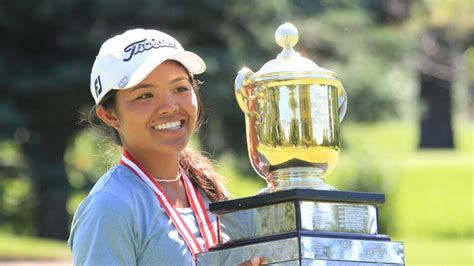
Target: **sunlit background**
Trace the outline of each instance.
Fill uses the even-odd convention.
[[[324,68],[335,71],[345,87],[350,102],[342,128],[342,147],[339,162],[326,181],[340,190],[379,192],[386,194],[386,203],[380,207],[380,227],[395,241],[404,241],[407,265],[428,264],[452,265],[457,264],[472,265],[474,261],[473,183],[474,63],[474,3],[470,0],[326,0],[234,1],[226,0],[178,1],[144,0],[135,1],[113,0],[90,1],[57,0],[43,1],[0,1],[0,27],[2,34],[0,45],[0,264],[15,261],[60,263],[69,264],[71,256],[66,243],[72,216],[79,203],[106,169],[115,163],[120,152],[103,133],[82,123],[93,103],[88,86],[90,69],[101,43],[109,37],[135,27],[154,28],[170,33],[188,49],[201,55],[207,63],[207,72],[197,77],[203,82],[202,91],[207,110],[207,123],[193,140],[192,145],[206,152],[215,162],[234,198],[253,195],[266,184],[251,168],[246,149],[244,118],[234,98],[233,82],[238,70],[244,65],[256,71],[266,62],[276,57],[280,50],[274,39],[274,31],[282,23],[290,21],[299,29],[300,39],[295,49]]]

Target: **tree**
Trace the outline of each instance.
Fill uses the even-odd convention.
[[[85,102],[87,91],[80,89],[88,86],[81,78],[87,75],[87,69],[91,59],[84,56],[89,51],[78,49],[87,42],[77,30],[77,24],[86,21],[88,17],[82,17],[70,24],[62,24],[71,20],[70,13],[80,11],[79,3],[66,3],[54,5],[50,3],[30,1],[26,3],[2,1],[0,9],[2,18],[1,28],[5,38],[1,46],[3,58],[0,62],[0,70],[2,77],[0,82],[2,105],[7,106],[6,116],[15,117],[9,121],[2,120],[2,137],[12,137],[14,133],[21,132],[20,145],[26,159],[33,184],[37,229],[40,236],[59,238],[66,238],[69,221],[65,206],[70,190],[63,165],[63,155],[69,140],[79,128],[74,126],[78,120],[78,103]]]
[[[218,100],[223,95],[232,95],[232,81],[237,70],[235,66],[236,60],[228,44],[233,40],[247,40],[253,34],[248,31],[254,21],[272,19],[276,5],[268,5],[257,1],[252,5],[230,1],[209,0],[204,2],[187,0],[179,2],[173,1],[142,0],[134,3],[127,1],[61,1],[4,1],[0,2],[0,28],[3,32],[0,67],[1,139],[13,138],[16,132],[23,133],[19,144],[28,164],[33,187],[37,230],[39,236],[65,239],[68,235],[69,220],[65,206],[71,191],[64,166],[64,154],[67,147],[81,127],[76,125],[81,116],[79,111],[88,110],[93,103],[88,90],[89,72],[100,45],[104,40],[129,28],[139,27],[160,29],[177,37],[185,47],[200,54],[206,59],[209,69],[205,77],[210,82],[203,87],[211,110],[223,115],[220,121],[227,121],[224,130],[225,141],[235,137],[238,141],[228,141],[244,151],[244,138],[237,138],[239,131],[244,132],[243,124],[228,112],[230,99]],[[238,9],[251,9],[262,17],[245,17]],[[227,127],[229,120],[234,124],[239,130],[235,131]],[[208,137],[207,147],[215,145]],[[217,115],[209,118],[218,121]]]
[[[474,23],[471,17],[473,9],[472,3],[468,1],[425,1],[426,12],[425,17],[426,25],[420,35],[418,43],[417,68],[419,73],[420,87],[419,97],[423,107],[420,124],[421,132],[419,144],[419,148],[454,148],[452,122],[452,85],[455,79],[459,77],[460,68],[458,66],[463,53],[472,43],[472,36],[474,32]]]
[[[0,28],[2,35],[0,70],[0,140],[15,139],[24,155],[32,182],[36,229],[39,235],[63,239],[67,237],[69,223],[65,205],[72,189],[69,183],[64,166],[64,152],[82,127],[76,125],[81,117],[80,112],[87,112],[93,101],[88,88],[90,68],[102,42],[113,35],[134,27],[155,28],[172,34],[188,49],[200,54],[207,63],[208,71],[198,78],[205,81],[202,90],[207,108],[209,124],[202,129],[201,138],[204,149],[215,155],[227,150],[246,157],[244,118],[234,98],[233,81],[238,70],[245,64],[256,71],[266,62],[276,57],[280,50],[273,38],[275,29],[284,22],[291,21],[299,27],[301,39],[296,49],[323,67],[337,71],[350,91],[348,118],[360,121],[375,121],[395,115],[397,108],[394,93],[398,87],[387,81],[386,74],[398,66],[409,46],[409,39],[399,37],[396,27],[385,27],[403,20],[407,15],[406,8],[397,9],[397,1],[386,1],[387,5],[374,4],[380,1],[331,1],[319,0],[242,1],[220,0],[192,1],[141,0],[133,2],[123,0],[85,1],[60,0],[44,1],[24,0],[20,1],[0,1]],[[250,163],[243,163],[243,168],[250,168]]]
[[[400,36],[400,27],[393,26],[395,18],[407,16],[405,14],[389,16],[383,1],[360,1],[320,1],[325,3],[319,10],[318,16],[314,16],[312,9],[305,9],[305,4],[297,13],[296,22],[299,27],[301,37],[299,47],[303,47],[302,52],[309,58],[315,61],[318,65],[336,72],[346,88],[348,96],[348,107],[346,119],[361,123],[378,121],[399,116],[399,107],[397,101],[398,84],[390,81],[390,73],[399,68],[403,68],[403,60],[410,47],[410,36]],[[297,2],[314,2],[301,0]]]
[[[453,47],[449,42],[445,33],[442,33],[442,29],[427,29],[419,40],[418,67],[420,83],[420,92],[419,96],[423,107],[421,121],[421,132],[419,146],[421,148],[432,148],[436,147],[443,148],[453,148],[454,146],[452,123],[452,84],[455,78],[454,71],[454,64],[452,56]]]

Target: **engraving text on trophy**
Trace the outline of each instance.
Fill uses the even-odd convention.
[[[356,205],[348,206],[341,205],[337,207],[338,214],[340,227],[350,232],[363,232],[365,228],[366,222],[366,217],[368,217],[368,212],[364,206],[354,206]]]
[[[313,112],[313,117],[312,122],[315,124],[324,126],[328,123],[329,119],[329,110],[330,110],[329,106],[328,93],[327,89],[323,88],[322,90],[320,86],[316,89],[312,90],[312,95],[311,108]]]
[[[301,208],[308,214],[307,218],[303,216],[302,221],[303,227],[310,230],[319,231],[328,231],[375,234],[377,232],[376,223],[376,210],[375,206],[337,203],[321,203],[307,202],[303,201],[301,204]]]

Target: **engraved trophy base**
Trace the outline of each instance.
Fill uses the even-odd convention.
[[[269,264],[276,265],[404,265],[404,245],[400,242],[391,242],[389,236],[378,234],[377,219],[377,206],[384,202],[383,194],[340,191],[328,191],[308,189],[293,189],[261,195],[211,204],[210,211],[217,214],[219,226],[218,234],[219,244],[206,252],[197,254],[196,261],[198,265],[237,265],[256,256],[264,256]]]

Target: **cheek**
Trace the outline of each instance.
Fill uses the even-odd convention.
[[[191,100],[190,111],[193,115],[194,116],[194,120],[198,119],[197,118],[197,116],[199,108],[198,102],[197,98],[195,94],[194,93]]]
[[[116,107],[117,115],[119,122],[124,130],[136,129],[138,124],[142,124],[146,121],[147,115],[150,111],[148,107],[144,106],[138,105],[132,102],[119,102]]]

